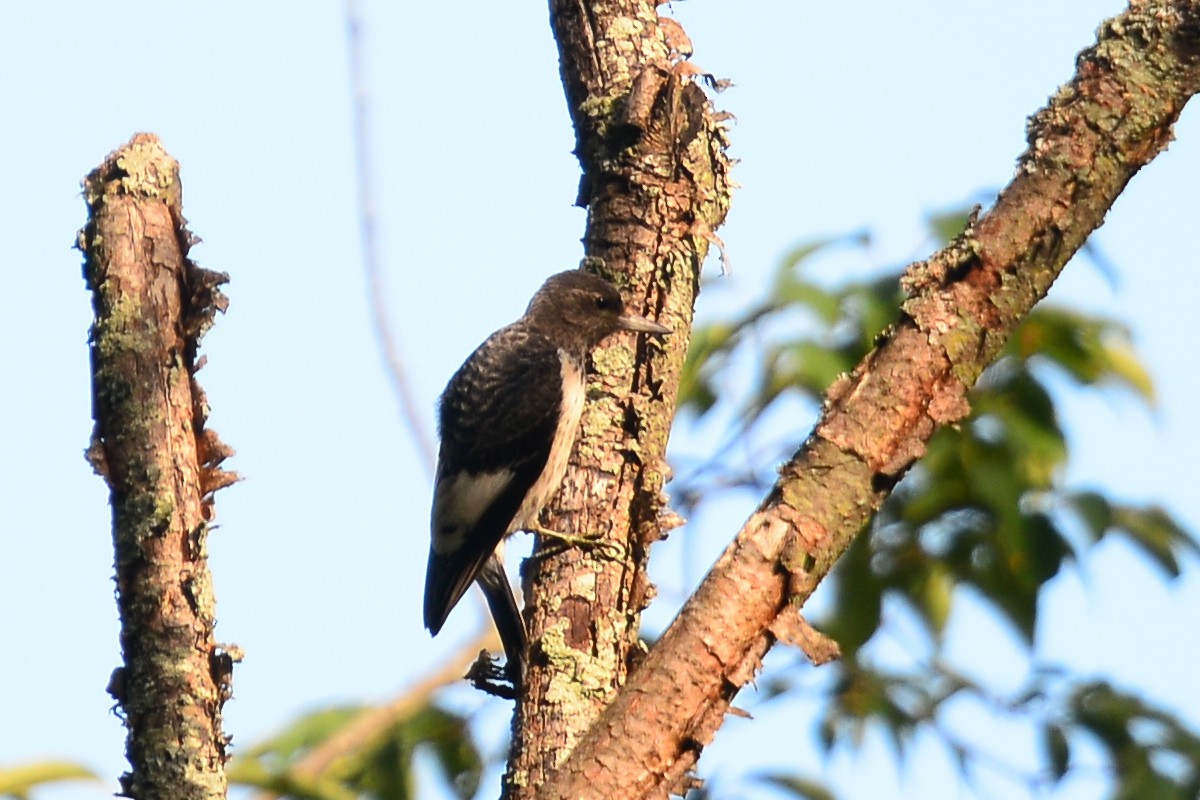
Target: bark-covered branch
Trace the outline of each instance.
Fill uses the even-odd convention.
[[[206,550],[208,524],[214,515],[211,493],[237,479],[218,466],[231,452],[204,424],[209,409],[195,377],[199,339],[226,303],[218,288],[228,276],[200,269],[186,257],[193,238],[184,225],[179,168],[154,135],[140,134],[105,159],[82,183],[90,217],[77,243],[85,257],[84,276],[93,295],[94,322],[91,334],[94,431],[87,458],[110,486],[117,589],[124,666],[114,672],[108,690],[119,703],[128,729],[127,754],[132,770],[121,778],[123,795],[141,800],[222,798],[226,795],[225,763],[227,738],[221,731],[221,707],[230,694],[235,648],[223,648],[214,641],[215,603]]]
[[[664,456],[702,263],[729,206],[730,192],[724,133],[702,88],[661,27],[654,3],[647,0],[552,0],[550,7],[569,108],[577,133],[577,150],[584,172],[577,201],[590,211],[584,242],[591,267],[620,285],[631,310],[659,320],[677,332],[663,341],[645,341],[634,351],[632,336],[617,337],[594,354],[580,441],[562,489],[547,520],[549,528],[597,538],[602,544],[553,554],[540,543],[526,573],[531,643],[531,665],[514,724],[513,750],[505,783],[508,797],[525,798],[551,778],[564,755],[605,706],[626,675],[650,589],[644,569],[650,544],[662,536],[665,474]]]
[[[898,320],[857,368],[830,388],[820,421],[800,451],[782,468],[779,481],[654,648],[551,778],[538,789],[537,798],[661,798],[680,782],[719,727],[734,695],[752,676],[776,638],[772,631],[801,605],[923,450],[936,428],[960,420],[968,411],[966,392],[1104,216],[1131,177],[1166,146],[1181,108],[1200,88],[1200,3],[1195,0],[1141,0],[1100,28],[1097,44],[1080,55],[1076,74],[1029,123],[1027,151],[1020,158],[1016,175],[992,208],[946,249],[908,269],[903,282],[910,295]],[[564,60],[568,91],[599,69],[595,64],[579,67]],[[591,19],[580,19],[579,31],[596,32]]]

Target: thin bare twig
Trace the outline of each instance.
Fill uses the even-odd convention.
[[[419,413],[397,337],[392,327],[385,298],[375,221],[374,189],[371,182],[369,132],[367,121],[367,88],[362,56],[362,25],[356,0],[346,0],[345,9],[349,69],[352,93],[355,169],[363,250],[363,265],[367,282],[372,320],[376,336],[401,413],[428,473],[432,475],[435,464],[435,450],[432,436]]]

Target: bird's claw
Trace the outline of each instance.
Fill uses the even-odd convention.
[[[602,538],[598,536],[581,536],[566,534],[537,525],[530,528],[530,532],[534,533],[543,538],[556,540],[560,547],[556,549],[540,552],[537,556],[544,558],[559,554],[568,548],[573,546],[585,549],[594,549],[600,552],[601,557],[616,561],[624,561],[627,556],[627,549],[619,544]]]
[[[488,694],[506,699],[514,699],[517,694],[517,683],[510,674],[506,664],[503,668],[496,662],[486,650],[481,650],[478,657],[464,676],[475,688]]]

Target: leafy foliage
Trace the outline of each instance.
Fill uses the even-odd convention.
[[[94,773],[82,766],[68,762],[48,762],[22,764],[8,767],[0,767],[0,798],[15,798],[22,800],[29,797],[34,789],[54,783],[70,780],[96,780]]]
[[[1070,699],[1065,722],[1071,723],[1098,740],[1108,753],[1117,774],[1118,790],[1115,797],[1122,799],[1172,797],[1200,797],[1200,737],[1183,727],[1173,715],[1150,706],[1137,697],[1118,691],[1107,683],[1099,682],[1080,687]],[[1055,764],[1066,763],[1069,752],[1063,731],[1067,724],[1059,724],[1057,734],[1048,732],[1049,745],[1063,750],[1055,759]]]
[[[815,781],[788,775],[778,774],[768,774],[760,776],[760,780],[767,784],[784,791],[789,795],[804,800],[834,800],[834,795],[827,789]]]
[[[943,732],[938,720],[950,699],[969,695],[1007,713],[1027,714],[1041,728],[1046,769],[1025,781],[1031,785],[1056,783],[1071,771],[1071,742],[1084,734],[1100,741],[1108,754],[1117,797],[1194,797],[1200,761],[1196,737],[1172,716],[1102,683],[1071,684],[1056,668],[1036,667],[1025,690],[1008,700],[956,673],[941,656],[946,623],[964,589],[1007,621],[1031,650],[1037,626],[1039,597],[1049,581],[1104,537],[1121,536],[1171,577],[1179,575],[1181,555],[1199,551],[1196,542],[1164,509],[1124,504],[1097,492],[1062,485],[1069,450],[1047,382],[1055,374],[1077,385],[1119,388],[1149,407],[1154,399],[1151,380],[1134,353],[1127,328],[1114,321],[1042,304],[1027,318],[1000,358],[983,376],[971,395],[972,415],[959,426],[938,431],[925,454],[836,567],[830,615],[817,623],[841,645],[844,660],[833,668],[832,695],[820,727],[825,746],[860,741],[868,725],[886,732],[900,752],[920,728]],[[877,335],[895,318],[901,298],[897,273],[831,288],[810,274],[812,264],[829,256],[835,246],[861,247],[868,237],[857,235],[798,247],[781,264],[768,294],[735,317],[698,328],[684,373],[680,406],[700,420],[735,406],[732,439],[751,438],[779,404],[798,400],[816,405],[821,392],[869,351]],[[773,480],[773,462],[739,464],[727,449],[709,462],[685,465],[675,497],[689,512],[721,489],[749,485],[760,491]],[[872,659],[868,645],[879,638],[887,604],[908,610],[924,627],[931,648],[912,670],[885,669]],[[931,218],[930,236],[943,242],[963,228],[965,212]],[[750,388],[731,400],[729,373],[754,365]],[[968,775],[974,752],[947,734],[942,738]],[[815,796],[808,782],[796,778],[792,796]],[[786,692],[786,678],[766,682]],[[787,781],[772,777],[776,788],[788,788]]]
[[[399,716],[361,740],[351,728],[365,715],[378,715],[385,710],[357,707],[323,709],[304,716],[274,738],[256,746],[234,760],[228,771],[230,781],[299,800],[351,800],[358,797],[379,800],[409,800],[417,796],[412,762],[418,749],[426,748],[445,779],[459,798],[471,798],[478,789],[484,760],[475,745],[466,720],[433,705],[424,705],[411,713]],[[315,763],[306,759],[315,751],[348,732],[350,741],[336,748],[336,758]]]
[[[1026,321],[971,395],[973,414],[957,428],[943,430],[834,571],[832,612],[818,624],[842,646],[843,661],[822,668],[830,693],[818,728],[826,748],[861,742],[868,729],[883,731],[901,755],[921,730],[936,732],[968,780],[981,754],[976,746],[955,737],[944,723],[947,706],[963,699],[1028,720],[1043,753],[1041,769],[1018,777],[1033,791],[1064,781],[1076,768],[1085,741],[1105,755],[1115,798],[1191,798],[1200,793],[1200,739],[1169,713],[1103,682],[1078,680],[1054,665],[1034,664],[1020,690],[1005,695],[958,672],[943,654],[946,624],[965,591],[1004,618],[1032,652],[1040,595],[1050,580],[1105,537],[1122,537],[1170,577],[1179,574],[1181,556],[1198,551],[1194,539],[1164,509],[1125,504],[1094,490],[1066,487],[1061,480],[1070,451],[1046,380],[1054,373],[1080,386],[1116,387],[1149,406],[1154,400],[1151,379],[1138,361],[1122,324],[1042,305]],[[840,249],[864,247],[869,237],[858,234],[799,246],[782,262],[765,296],[729,319],[696,328],[680,386],[682,416],[728,422],[727,443],[705,462],[676,464],[675,500],[689,513],[724,489],[743,487],[766,490],[782,452],[759,453],[744,445],[762,429],[773,447],[795,448],[806,432],[795,429],[792,440],[780,443],[778,407],[799,401],[815,408],[824,389],[856,364],[895,317],[902,298],[896,274],[830,287],[810,274],[813,264]],[[337,749],[340,757],[314,770],[312,756],[378,709],[342,708],[311,713],[231,764],[231,780],[281,795],[316,800],[405,800],[414,796],[413,755],[423,747],[460,798],[477,792],[483,761],[465,720],[435,706],[424,706],[371,737]],[[929,646],[903,670],[872,657],[872,645],[887,633],[885,608],[905,608],[926,632]],[[770,771],[755,781],[774,796],[831,800],[835,793],[809,778]],[[764,676],[760,684],[767,698],[790,692],[802,675],[792,670]],[[944,240],[960,230],[967,216],[957,212],[930,219],[932,236]],[[698,798],[724,796],[710,785],[688,795]]]

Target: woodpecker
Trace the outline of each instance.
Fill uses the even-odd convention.
[[[606,337],[619,330],[665,334],[671,329],[637,315],[626,313],[619,291],[607,281],[577,269],[550,276],[534,295],[521,319],[493,333],[473,352],[451,378],[439,401],[440,446],[431,513],[431,539],[424,599],[424,623],[434,636],[474,579],[482,588],[505,650],[508,678],[517,686],[523,681],[527,641],[526,629],[504,568],[503,541],[516,530],[540,531],[537,518],[562,481],[579,426],[585,391],[585,372],[589,354]]]

